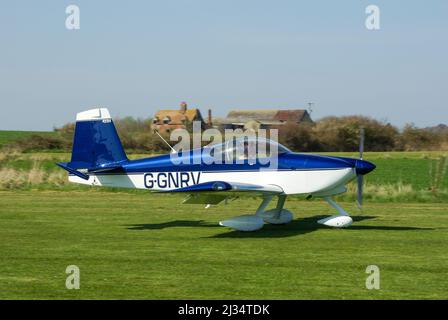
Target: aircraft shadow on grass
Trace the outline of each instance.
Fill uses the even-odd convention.
[[[131,230],[156,230],[168,228],[179,227],[220,227],[219,225],[212,223],[206,222],[203,220],[173,220],[175,221],[170,221],[161,223],[147,224],[142,224],[128,225],[128,229]]]
[[[280,238],[306,234],[321,229],[331,229],[331,228],[318,224],[317,220],[321,219],[328,216],[322,215],[293,220],[290,224],[284,225],[274,225],[266,224],[262,229],[255,232],[244,232],[235,230],[218,234],[208,238]],[[224,228],[217,224],[200,220],[176,220],[162,223],[148,224],[139,224],[127,226],[129,230],[156,230],[177,227],[215,227]],[[373,230],[396,231],[435,230],[432,228],[409,227],[395,226],[373,226],[353,225],[345,230]],[[355,223],[356,222],[377,218],[374,216],[351,216]]]

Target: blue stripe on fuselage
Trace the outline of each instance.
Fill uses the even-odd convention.
[[[118,173],[126,173],[157,172],[176,172],[181,171],[188,172],[201,171],[206,172],[233,171],[257,171],[264,168],[269,168],[269,164],[262,164],[258,161],[253,164],[249,164],[247,160],[240,164],[232,163],[218,163],[206,164],[209,159],[204,158],[202,159],[195,158],[192,151],[183,158],[191,162],[188,164],[173,164],[170,154],[135,160],[130,160],[122,165],[118,171],[110,171],[111,174]],[[330,170],[348,168],[353,168],[355,162],[348,158],[344,159],[343,158],[306,154],[293,153],[291,152],[278,155],[278,161],[277,170]],[[201,163],[194,164],[195,160],[201,160]]]

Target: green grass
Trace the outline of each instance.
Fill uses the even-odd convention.
[[[430,167],[439,157],[448,156],[448,152],[368,152],[364,154],[364,159],[371,161],[377,166],[376,170],[370,174],[366,176],[367,183],[378,184],[393,184],[398,182],[411,185],[415,190],[428,190],[431,185]],[[325,153],[329,155],[337,155],[357,158],[359,156],[355,153]],[[442,188],[448,188],[448,175],[442,179]]]
[[[4,145],[22,138],[37,134],[38,135],[55,135],[55,133],[53,132],[39,131],[14,131],[0,130],[0,148]]]
[[[295,220],[287,226],[267,226],[258,232],[244,233],[217,226],[219,220],[255,210],[259,200],[240,200],[206,210],[202,206],[180,204],[181,196],[148,194],[144,193],[6,191],[0,193],[0,299],[95,299],[99,298],[182,299],[389,299],[448,299],[448,204],[368,203],[361,214],[352,203],[343,203],[344,207],[354,214],[355,222],[349,229],[339,230],[318,226],[315,221],[322,215],[333,214],[332,209],[320,201],[287,200],[286,207],[295,214]],[[73,264],[79,266],[81,271],[81,290],[67,290],[65,286],[65,267]],[[365,289],[366,266],[378,265],[381,271],[381,290],[369,290]]]

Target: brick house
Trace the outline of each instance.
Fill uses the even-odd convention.
[[[188,123],[192,123],[194,121],[200,121],[202,126],[206,125],[199,109],[188,109],[187,103],[182,102],[179,109],[175,110],[160,110],[154,115],[152,127],[156,130],[161,133],[170,133],[172,130],[180,128],[185,129]]]
[[[256,130],[260,129],[264,129],[281,126],[287,123],[313,123],[313,122],[308,111],[303,109],[284,110],[270,109],[260,109],[258,110],[234,110],[229,112],[226,118],[222,120],[221,127],[231,129],[241,128],[242,129],[252,129]]]

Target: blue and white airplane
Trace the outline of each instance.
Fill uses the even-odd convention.
[[[77,113],[71,162],[57,164],[68,172],[70,182],[96,186],[134,188],[167,193],[185,193],[187,196],[183,203],[192,204],[214,205],[245,196],[258,196],[263,200],[254,214],[241,215],[234,218],[219,222],[220,225],[243,231],[254,231],[262,228],[265,223],[276,224],[286,224],[293,220],[293,213],[283,208],[288,195],[301,195],[305,197],[321,197],[337,210],[338,214],[319,220],[318,223],[339,228],[350,226],[353,221],[349,214],[330,197],[347,191],[346,185],[354,179],[358,179],[358,206],[362,205],[362,194],[363,176],[375,169],[375,165],[362,159],[364,139],[361,139],[359,159],[295,153],[274,141],[266,140],[272,149],[278,149],[276,169],[266,169],[263,161],[250,162],[244,159],[239,163],[210,163],[206,157],[221,155],[226,158],[234,154],[236,144],[232,141],[202,148],[199,152],[191,151],[177,155],[179,158],[188,157],[184,162],[189,164],[174,164],[170,154],[135,160],[129,160],[124,151],[109,112],[105,107]],[[266,210],[274,196],[278,199],[274,209]],[[199,155],[200,159],[193,159]]]

